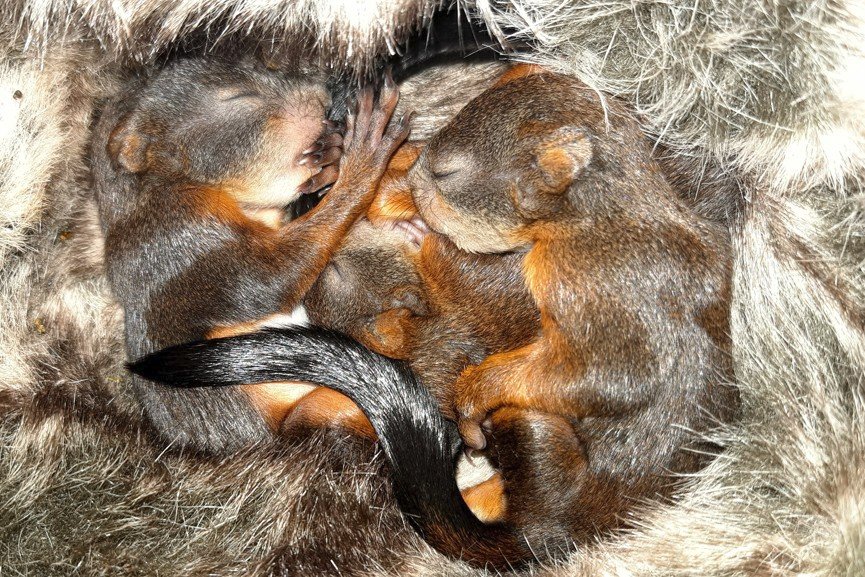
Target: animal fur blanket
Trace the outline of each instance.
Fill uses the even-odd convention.
[[[124,385],[121,316],[106,287],[85,154],[94,111],[130,71],[157,64],[165,54],[189,45],[266,47],[286,54],[303,49],[327,66],[361,71],[425,26],[439,1],[257,0],[6,0],[0,14],[0,575],[477,575],[483,572],[434,553],[401,519],[374,451],[328,435],[256,448],[220,461],[156,442]],[[638,528],[610,542],[584,549],[559,565],[536,568],[537,575],[638,576],[650,575],[865,576],[865,230],[865,6],[857,0],[479,0],[458,5],[504,40],[518,37],[534,46],[528,59],[579,77],[598,90],[630,101],[649,132],[679,155],[719,165],[740,190],[741,202],[732,219],[735,250],[732,336],[736,378],[743,400],[742,420],[719,434],[727,450],[711,466],[688,481],[674,503],[658,506]]]

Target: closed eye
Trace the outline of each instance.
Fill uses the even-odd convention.
[[[245,90],[240,87],[233,88],[231,87],[218,90],[216,95],[218,100],[221,102],[230,102],[240,100],[261,100],[261,94],[254,90]]]
[[[232,101],[242,99],[260,99],[260,94],[253,92],[243,92],[238,94],[232,95],[224,101]]]
[[[461,169],[454,169],[452,170],[448,170],[440,172],[433,171],[432,176],[437,179],[445,178],[453,175],[459,172]]]

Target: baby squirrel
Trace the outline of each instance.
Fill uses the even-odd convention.
[[[359,92],[357,117],[350,117],[345,139],[324,119],[330,97],[319,79],[273,72],[251,59],[224,61],[214,58],[186,58],[172,62],[149,79],[137,81],[104,109],[94,131],[91,159],[96,198],[105,239],[105,264],[111,288],[124,310],[127,353],[131,359],[173,344],[220,334],[234,325],[256,322],[268,316],[295,309],[355,220],[367,210],[381,175],[377,158],[388,158],[408,133],[408,118],[385,130],[399,95],[392,81],[386,81],[376,107],[371,89]],[[176,391],[133,377],[135,391],[148,416],[162,436],[200,449],[226,450],[271,436],[279,417],[268,414],[268,389],[256,387]],[[302,218],[282,224],[278,219],[256,219],[256,210],[282,208],[306,192],[312,192],[333,181],[332,189],[315,209]]]

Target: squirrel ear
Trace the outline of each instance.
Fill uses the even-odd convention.
[[[583,130],[575,127],[563,127],[556,130],[541,142],[536,151],[537,165],[545,182],[554,193],[562,193],[569,188],[580,172],[586,168],[592,159],[592,146],[589,138]]]
[[[127,114],[112,131],[108,140],[107,151],[115,168],[120,167],[131,173],[140,173],[147,167],[147,149],[149,142],[149,138],[135,130],[131,117]]]
[[[516,203],[527,215],[539,217],[558,210],[565,200],[563,196],[577,177],[588,165],[592,158],[592,143],[583,129],[567,126],[556,129],[542,139],[533,152],[533,169],[526,174],[521,176],[514,194]]]

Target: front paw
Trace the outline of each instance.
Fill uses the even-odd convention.
[[[390,122],[399,100],[399,91],[389,73],[376,102],[370,88],[363,88],[358,97],[358,108],[356,113],[349,115],[344,142],[344,163],[358,170],[370,171],[376,181],[382,177],[389,161],[399,147],[406,139],[410,131],[409,123],[411,114],[406,114],[396,123]]]

